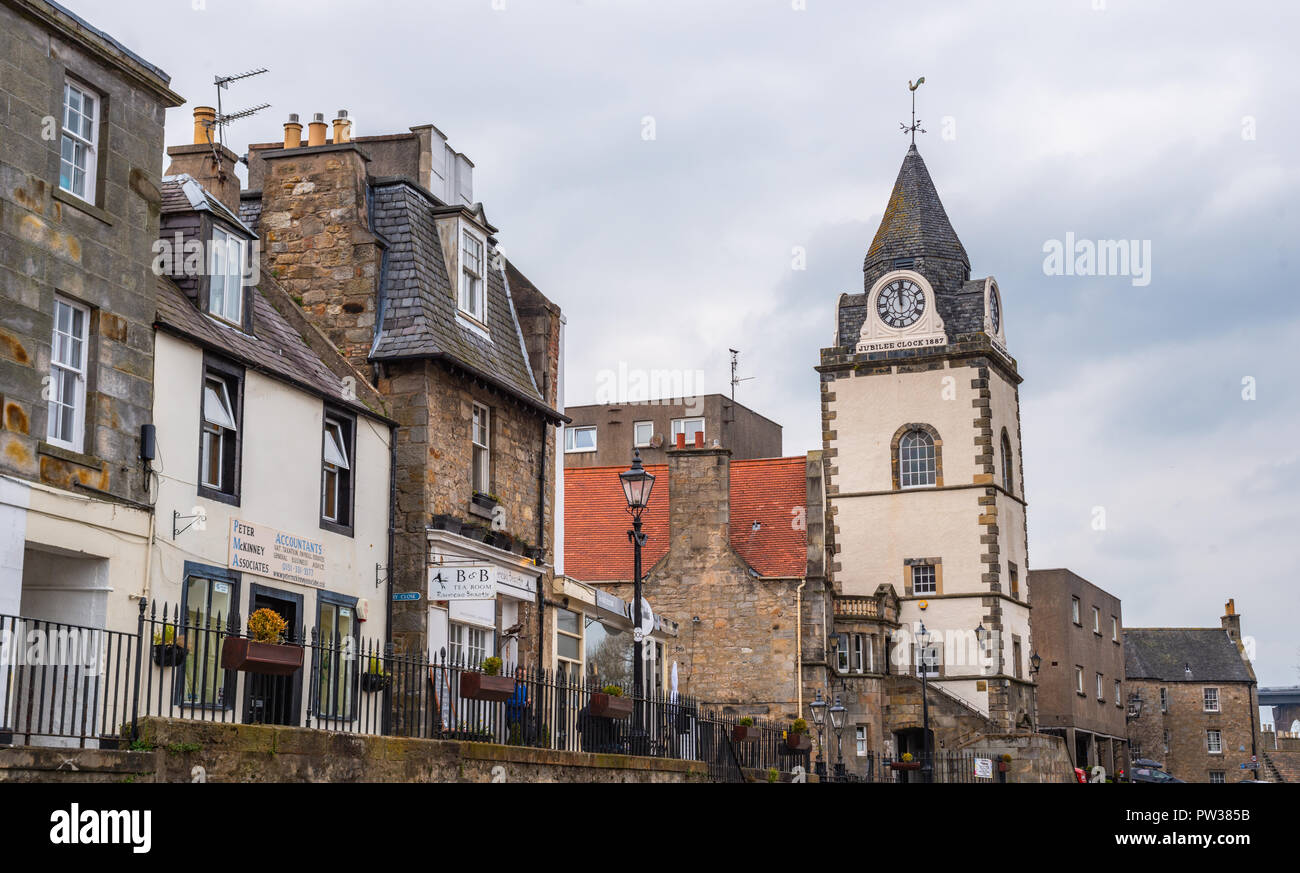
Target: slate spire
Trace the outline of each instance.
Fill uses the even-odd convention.
[[[908,148],[880,224],[864,261],[864,271],[871,277],[893,269],[895,259],[915,259],[918,268],[924,273],[923,264],[939,267],[942,273],[960,272],[968,278],[970,266],[969,259],[947,216],[934,184],[914,143]]]

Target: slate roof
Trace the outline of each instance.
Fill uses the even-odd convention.
[[[435,211],[447,209],[428,193],[404,179],[377,180],[372,187],[373,230],[388,243],[383,272],[381,327],[372,350],[372,358],[443,357],[535,405],[547,408],[534,380],[524,352],[522,337],[503,269],[491,269],[492,254],[489,250],[486,286],[487,337],[457,316],[456,293],[445,262],[435,223]]]
[[[300,336],[266,299],[259,288],[252,289],[253,336],[220,323],[202,313],[171,279],[161,275],[157,280],[157,312],[154,323],[162,329],[194,340],[202,346],[217,350],[247,366],[304,387],[350,408],[373,415],[344,394],[341,379],[328,369]]]
[[[251,237],[257,237],[256,231],[187,173],[162,177],[161,192],[162,196],[161,213],[170,213],[194,211],[205,211],[219,216],[246,232]]]
[[[794,457],[732,461],[730,467],[730,544],[737,554],[762,577],[801,577],[807,574],[807,529],[792,524],[796,509],[806,506],[806,460],[800,456]],[[616,476],[626,468],[609,466],[565,469],[565,534],[564,538],[565,574],[583,582],[628,581],[633,577],[632,556],[626,534],[629,524],[624,496]],[[643,550],[643,570],[647,572],[668,553],[671,483],[667,465],[647,465],[646,469],[656,476],[651,502],[642,518],[648,541]]]
[[[969,259],[949,220],[924,162],[914,144],[908,149],[877,231],[864,262],[864,270],[903,257],[925,257],[959,261],[969,270]]]
[[[1124,631],[1125,673],[1127,679],[1155,679],[1171,682],[1189,681],[1185,674],[1185,666],[1191,666],[1191,682],[1254,682],[1254,678],[1226,631],[1220,628],[1129,628]]]

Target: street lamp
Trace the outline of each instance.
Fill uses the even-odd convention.
[[[836,778],[843,778],[845,774],[842,757],[842,735],[847,709],[842,705],[840,696],[837,694],[834,699],[834,703],[828,710],[832,726],[836,734],[837,746]]]
[[[1030,658],[1030,675],[1032,676],[1037,675],[1041,667],[1042,657],[1035,651]]]
[[[639,740],[642,726],[641,698],[643,694],[643,633],[640,627],[642,619],[642,549],[647,537],[642,531],[642,515],[648,505],[655,477],[644,469],[638,450],[629,469],[619,474],[620,483],[625,495],[628,513],[632,516],[633,528],[628,531],[628,537],[634,548],[634,601],[632,609],[634,649],[634,705],[636,709],[636,727]]]
[[[814,771],[819,775],[824,775],[825,765],[822,759],[823,753],[823,734],[828,703],[823,699],[822,691],[818,688],[815,700],[809,703],[812,720],[818,732],[818,756]]]
[[[922,782],[929,783],[932,777],[932,771],[930,735],[928,719],[928,661],[927,652],[932,636],[925,627],[923,621],[919,623],[917,638],[920,647],[917,660],[920,668],[922,683],[923,746],[923,759],[921,768]]]

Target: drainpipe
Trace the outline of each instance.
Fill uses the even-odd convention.
[[[797,716],[802,717],[802,592],[806,585],[806,577],[803,577],[796,589],[796,655],[795,676],[797,695]]]
[[[545,494],[547,453],[546,446],[549,424],[544,415],[541,421],[541,443],[540,452],[541,458],[538,475],[539,496],[538,501],[538,537],[537,544],[541,557],[541,565],[545,565],[545,515],[546,501]],[[537,663],[539,675],[544,668],[543,652],[544,646],[544,609],[545,599],[543,591],[542,577],[538,576],[536,584],[538,589],[536,594],[538,644]]]
[[[385,596],[385,611],[384,658],[391,658],[393,647],[393,599],[396,523],[398,506],[397,501],[396,476],[397,458],[396,449],[397,427],[390,424],[390,499],[388,537],[388,560]],[[385,686],[382,721],[385,736],[390,733],[393,709],[392,688]],[[427,553],[427,545],[422,539],[422,547]]]

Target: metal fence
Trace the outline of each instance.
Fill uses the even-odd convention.
[[[568,672],[505,664],[496,676],[482,672],[483,652],[452,648],[434,661],[417,655],[395,654],[376,641],[303,626],[287,628],[280,645],[266,646],[273,660],[250,669],[238,659],[255,655],[238,615],[204,618],[142,601],[136,634],[0,615],[0,742],[63,746],[125,745],[136,737],[139,718],[154,716],[226,723],[279,724],[351,733],[475,741],[571,751],[625,754],[704,761],[714,782],[740,782],[802,767],[805,773],[816,772],[809,750],[789,741],[786,724],[725,714],[684,695],[653,693],[635,695],[625,688],[598,685]],[[921,782],[922,772],[910,761],[903,769],[871,754],[863,777],[828,765],[820,768],[825,782]],[[988,781],[974,778],[974,755],[938,752],[934,757],[934,782]]]

